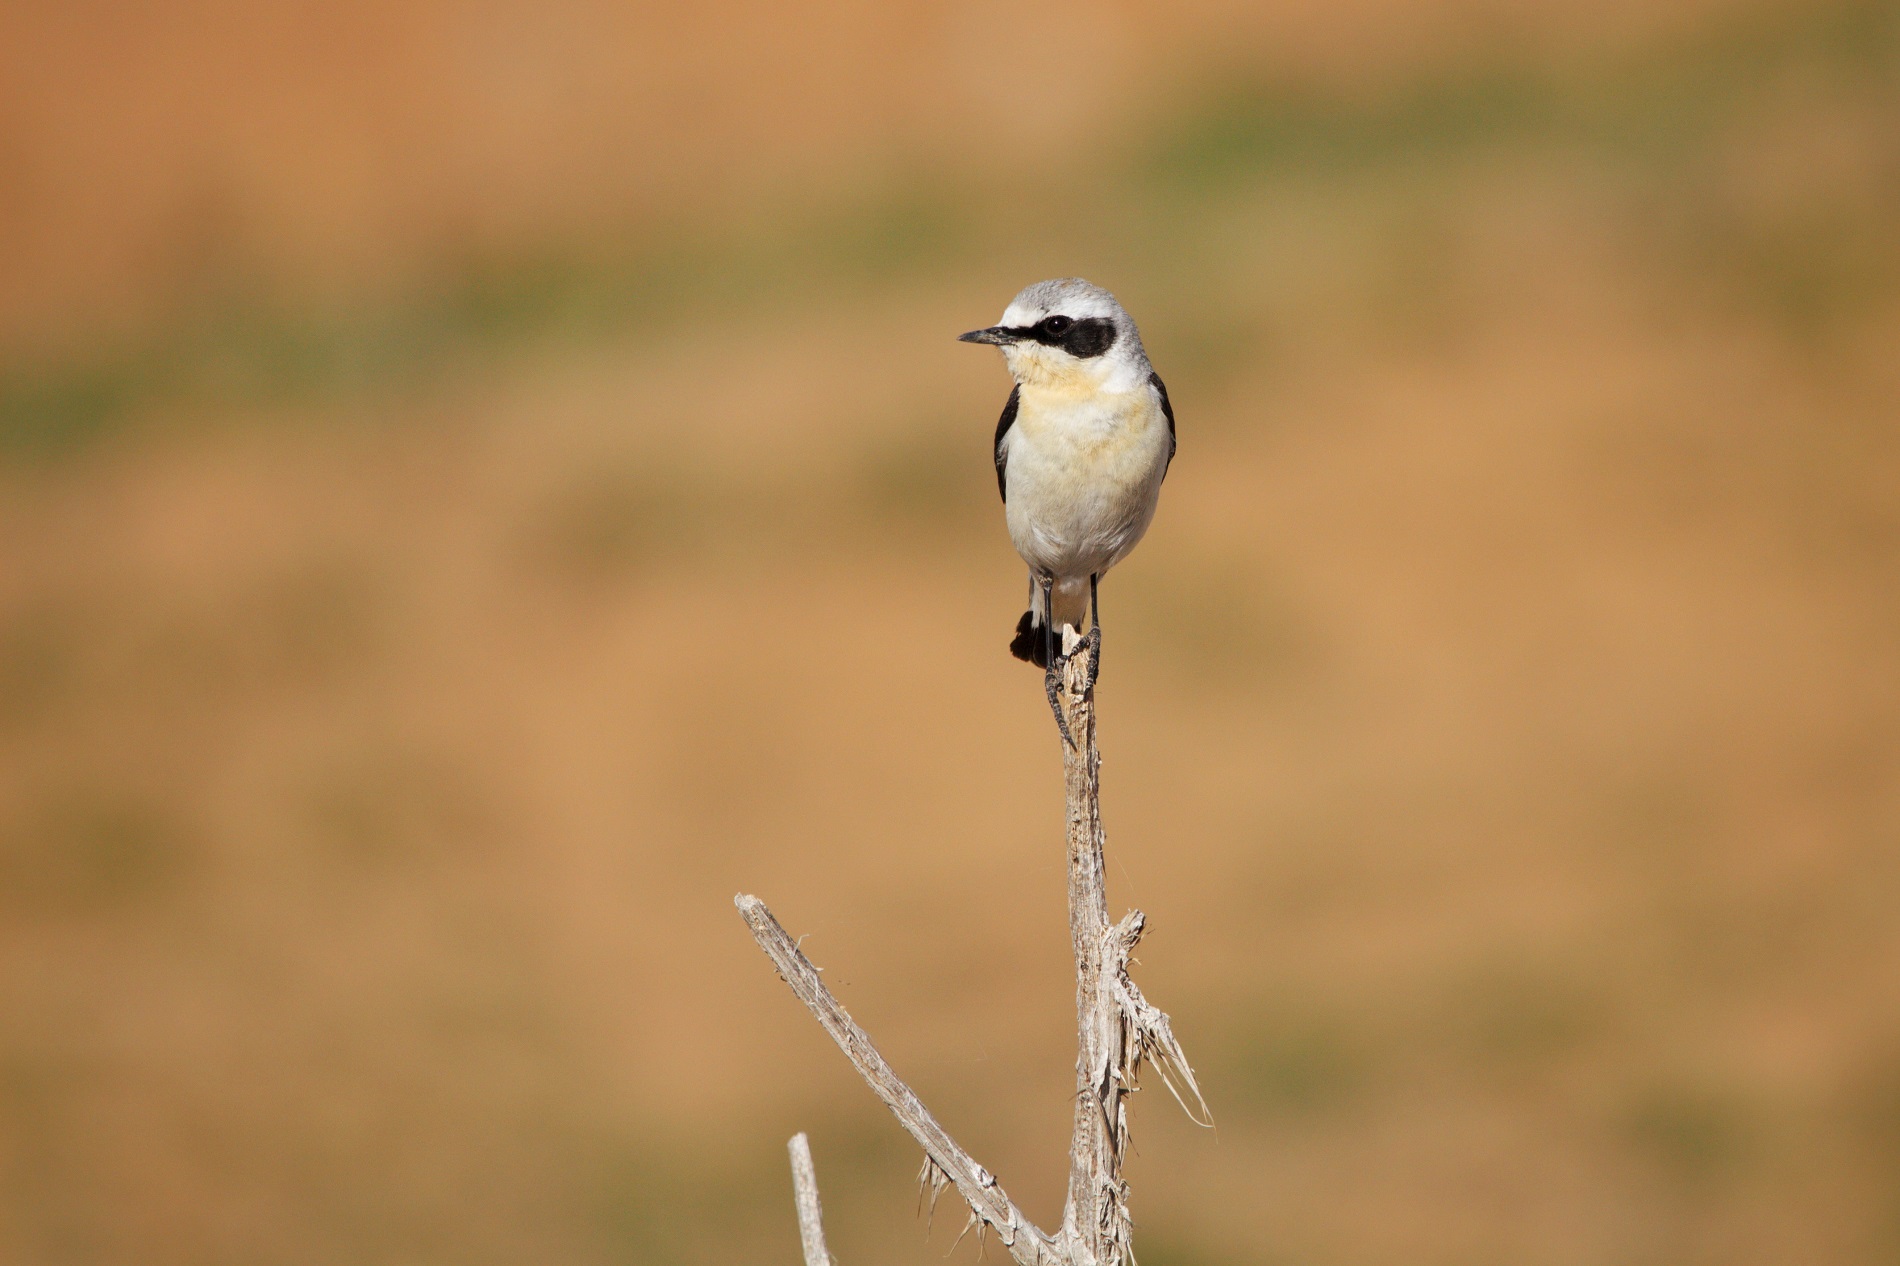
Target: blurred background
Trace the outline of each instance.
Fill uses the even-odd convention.
[[[1137,1249],[1145,1266],[1604,1266],[1900,1262],[1900,6],[1856,0],[1345,0],[666,6],[567,0],[97,3],[0,5],[0,1260],[25,1266],[796,1262],[785,1138],[808,1129],[842,1266],[976,1259],[949,1200],[930,1231],[914,1211],[917,1153],[773,975],[729,903],[762,894],[925,1100],[1045,1226],[1060,1207],[1074,1053],[1057,741],[1036,675],[1004,652],[1024,595],[985,455],[1009,382],[993,353],[953,343],[1033,279],[1084,274],[1123,298],[1172,390],[1182,443],[1149,541],[1106,585],[1102,730],[1112,905],[1150,913],[1140,979],[1196,1060],[1219,1130],[1193,1128],[1156,1086],[1135,1101]]]

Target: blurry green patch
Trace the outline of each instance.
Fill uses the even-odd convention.
[[[1685,1187],[1705,1187],[1732,1174],[1746,1157],[1751,1124],[1746,1105],[1737,1097],[1700,1084],[1676,1082],[1659,1085],[1637,1094],[1625,1107],[1618,1125],[1619,1133],[1634,1150]]]
[[[0,369],[0,451],[16,456],[40,455],[78,448],[92,441],[137,404],[163,391],[167,384],[163,366],[152,364],[144,353],[133,351],[109,354],[94,361],[58,366],[10,366]]]
[[[1884,1206],[1880,1230],[1888,1260],[1900,1260],[1900,1040],[1891,1034],[1874,1043],[1860,1066],[1846,1079],[1839,1102],[1839,1118],[1847,1137],[1857,1142],[1865,1159],[1865,1168]]]
[[[83,448],[141,407],[184,400],[246,405],[293,402],[401,388],[486,360],[497,352],[556,341],[589,341],[640,329],[660,330],[763,302],[808,301],[815,287],[880,283],[955,259],[970,239],[968,201],[947,186],[909,182],[767,224],[737,222],[659,225],[609,241],[556,240],[535,248],[460,261],[398,302],[334,311],[286,306],[233,287],[172,315],[142,338],[59,362],[0,365],[0,455],[48,456]]]
[[[1498,961],[1480,967],[1454,985],[1442,1015],[1451,1036],[1473,1062],[1486,1072],[1521,1072],[1547,1065],[1586,1046],[1601,1030],[1604,1021],[1602,1001],[1570,973],[1540,968],[1527,961]]]
[[[802,235],[819,267],[881,284],[948,265],[970,253],[979,238],[972,199],[963,190],[940,178],[913,178],[897,181],[862,203],[824,218]]]
[[[199,850],[183,823],[157,804],[128,792],[102,788],[83,788],[57,793],[24,813],[0,835],[0,905],[21,913],[45,915],[115,912],[144,904],[169,892],[197,866]]]
[[[1270,1002],[1258,1004],[1216,1056],[1223,1073],[1208,1081],[1222,1088],[1221,1098],[1235,1102],[1244,1111],[1282,1121],[1318,1119],[1337,1115],[1360,1103],[1370,1089],[1374,1058],[1369,1043],[1341,1016],[1303,1005]]]
[[[1550,64],[1533,51],[1501,48],[1382,93],[1357,96],[1286,81],[1237,81],[1218,88],[1159,135],[1147,163],[1148,174],[1160,183],[1195,190],[1296,170],[1324,173],[1433,161],[1478,148],[1549,149],[1574,145],[1631,157],[1673,160],[1754,101],[1791,66],[1817,70],[1844,83],[1892,84],[1900,65],[1900,22],[1886,0],[1849,0],[1741,13],[1631,57],[1566,66]]]
[[[233,286],[194,301],[139,338],[56,363],[0,365],[0,454],[51,456],[93,442],[138,407],[184,400],[242,405],[275,404],[404,388],[487,358],[498,350],[676,320],[725,300],[754,276],[741,245],[693,229],[656,227],[637,243],[559,241],[534,249],[469,259],[443,269],[401,301],[334,310],[288,305]]]
[[[643,333],[654,338],[754,307],[802,316],[819,300],[904,285],[999,257],[1078,259],[1176,293],[1233,293],[1232,263],[1221,249],[1196,263],[1198,245],[1245,185],[1287,188],[1289,174],[1356,204],[1402,201],[1406,184],[1468,182],[1474,157],[1546,162],[1552,154],[1581,153],[1610,166],[1630,185],[1665,195],[1793,74],[1827,85],[1828,91],[1887,102],[1900,75],[1900,24],[1888,0],[1852,0],[1721,15],[1688,35],[1636,55],[1598,55],[1557,66],[1542,52],[1501,46],[1371,95],[1243,76],[1172,114],[1143,155],[1125,167],[1064,173],[1034,205],[984,189],[973,173],[906,169],[823,200],[780,190],[758,215],[707,215],[451,260],[404,298],[337,311],[285,304],[231,276],[230,260],[208,262],[214,276],[189,307],[167,314],[144,336],[59,362],[0,366],[0,456],[73,452],[155,405],[210,402],[244,406],[405,388],[492,363],[498,353]],[[1885,211],[1852,223],[1816,222],[1712,235],[1715,256],[1798,325],[1829,322],[1894,289],[1891,218]],[[1423,266],[1394,272],[1391,314],[1404,334],[1442,333],[1446,283],[1434,253],[1399,239],[1397,256]],[[1221,316],[1244,303],[1218,299],[1184,349],[1182,366],[1219,372],[1271,348],[1256,329]],[[1355,186],[1368,173],[1381,188]]]
[[[1900,185],[1875,200],[1819,197],[1794,211],[1771,218],[1749,212],[1710,181],[1712,187],[1696,190],[1682,200],[1670,246],[1705,275],[1713,277],[1723,293],[1764,314],[1784,333],[1803,346],[1826,343],[1852,320],[1891,303],[1900,293]]]
[[[1464,69],[1381,99],[1356,101],[1328,92],[1289,83],[1231,84],[1215,93],[1159,141],[1149,161],[1149,174],[1159,182],[1198,189],[1289,170],[1344,171],[1398,160],[1425,161],[1444,149],[1547,129],[1559,120],[1561,100],[1550,81],[1525,68],[1500,67],[1473,71]]]
[[[410,356],[456,346],[479,348],[551,333],[609,329],[656,318],[697,289],[709,286],[719,261],[718,248],[684,232],[673,239],[634,251],[610,246],[590,250],[582,245],[555,246],[514,256],[472,259],[430,289],[405,323]]]
[[[530,565],[559,578],[594,583],[625,579],[670,556],[686,554],[695,542],[703,513],[677,486],[663,483],[646,470],[592,470],[558,491],[533,514],[526,526],[525,556]]]

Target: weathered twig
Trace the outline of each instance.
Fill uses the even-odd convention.
[[[1108,924],[1095,726],[1090,654],[1079,654],[1080,639],[1066,628],[1061,698],[1072,743],[1064,746],[1071,938],[1077,965],[1077,1085],[1068,1188],[1061,1229],[1053,1238],[1029,1224],[989,1173],[953,1142],[824,986],[816,970],[759,899],[741,894],[734,901],[778,971],[927,1155],[919,1184],[932,1203],[944,1184],[953,1182],[972,1210],[968,1229],[993,1229],[1020,1266],[1120,1266],[1131,1259],[1132,1220],[1121,1166],[1130,1135],[1126,1105],[1142,1063],[1151,1060],[1181,1107],[1199,1124],[1212,1123],[1194,1076],[1164,1014],[1147,1002],[1128,974],[1131,955],[1144,930],[1144,915],[1133,910],[1117,924]],[[809,1224],[801,1190],[800,1211],[808,1266],[826,1266],[820,1232],[818,1260],[811,1257],[818,1202],[813,1186]],[[801,1136],[794,1140],[794,1170]]]
[[[1131,1227],[1125,1184],[1121,1181],[1121,1099],[1124,1091],[1116,1076],[1122,1044],[1113,992],[1113,948],[1110,944],[1104,868],[1104,836],[1099,813],[1099,755],[1096,744],[1093,695],[1086,678],[1089,655],[1070,655],[1063,672],[1063,699],[1072,743],[1063,747],[1065,784],[1070,927],[1077,972],[1078,1057],[1069,1181],[1061,1232],[1085,1266],[1112,1266],[1126,1255]],[[1076,648],[1072,636],[1065,629],[1065,650]]]
[[[899,1079],[868,1038],[823,984],[817,971],[759,898],[741,893],[734,901],[755,937],[795,994],[811,1011],[869,1085],[970,1205],[973,1218],[992,1229],[1020,1266],[1057,1266],[1067,1262],[1048,1236],[1028,1221],[989,1172],[953,1141],[907,1085]]]
[[[1128,974],[1129,959],[1145,927],[1144,915],[1134,910],[1115,926],[1108,923],[1093,691],[1089,683],[1091,655],[1072,653],[1064,666],[1062,695],[1073,745],[1064,747],[1070,922],[1077,972],[1078,1057],[1075,1113],[1070,1155],[1070,1176],[1061,1234],[1078,1266],[1112,1266],[1132,1257],[1128,1188],[1120,1173],[1129,1133],[1125,1097],[1135,1089],[1140,1063],[1152,1057],[1173,1095],[1198,1123],[1208,1116],[1196,1081],[1163,1013],[1146,1002]],[[1076,652],[1080,640],[1065,629],[1065,650]],[[1182,1087],[1195,1097],[1199,1114],[1187,1105]]]
[[[822,1210],[807,1136],[802,1131],[791,1138],[788,1145],[794,1182],[795,1198],[804,1258],[806,1266],[831,1266],[831,1259],[825,1242],[822,1221]]]

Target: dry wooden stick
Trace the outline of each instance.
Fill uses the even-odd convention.
[[[1141,1064],[1152,1061],[1174,1097],[1198,1124],[1212,1123],[1193,1074],[1164,1014],[1147,1002],[1128,974],[1131,955],[1144,930],[1144,915],[1133,910],[1117,924],[1108,923],[1091,664],[1074,632],[1065,628],[1061,698],[1073,744],[1064,748],[1071,937],[1077,966],[1078,1058],[1070,1173],[1061,1229],[1053,1238],[1030,1224],[989,1174],[949,1137],[821,982],[818,972],[758,898],[741,894],[734,902],[779,972],[927,1155],[920,1183],[933,1200],[944,1183],[954,1183],[968,1204],[979,1235],[992,1228],[1020,1266],[1118,1266],[1131,1259],[1132,1220],[1121,1166],[1129,1137],[1126,1096],[1134,1091]],[[815,1186],[811,1203],[816,1226]]]
[[[794,1182],[795,1200],[800,1229],[805,1266],[831,1266],[831,1258],[825,1243],[822,1221],[822,1210],[807,1136],[801,1132],[791,1137],[788,1145]]]
[[[823,984],[817,971],[759,898],[741,893],[734,901],[753,934],[796,996],[808,1007],[858,1071],[901,1124],[923,1148],[930,1162],[958,1188],[980,1226],[992,1229],[1020,1266],[1057,1266],[1068,1262],[1048,1237],[1027,1220],[988,1171],[952,1140],[913,1092],[894,1072],[864,1033]]]
[[[1129,1137],[1126,1096],[1134,1091],[1141,1062],[1151,1059],[1190,1117],[1201,1123],[1208,1114],[1191,1070],[1162,1012],[1146,1003],[1128,975],[1129,960],[1146,924],[1140,911],[1131,911],[1119,924],[1109,925],[1099,795],[1099,767],[1090,656],[1076,653],[1080,641],[1066,628],[1062,699],[1073,744],[1064,747],[1070,922],[1077,972],[1078,1057],[1069,1183],[1060,1235],[1076,1266],[1113,1266],[1131,1257],[1132,1219],[1121,1165]],[[1198,1116],[1182,1093],[1184,1086],[1200,1107]]]
[[[1120,1044],[1119,1015],[1113,1001],[1104,860],[1104,835],[1099,812],[1099,755],[1096,744],[1093,694],[1087,687],[1088,656],[1071,656],[1064,667],[1062,693],[1072,745],[1063,746],[1070,923],[1077,975],[1078,1050],[1069,1182],[1062,1220],[1062,1237],[1082,1252],[1075,1255],[1091,1266],[1119,1263],[1127,1251],[1131,1226],[1125,1185],[1121,1179],[1121,1148],[1116,1124],[1121,1108],[1122,1089],[1113,1075]],[[1065,629],[1065,650],[1074,648]]]

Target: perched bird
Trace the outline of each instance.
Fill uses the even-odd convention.
[[[960,341],[997,345],[1016,381],[995,431],[994,462],[1012,544],[1029,567],[1029,603],[1009,647],[1013,655],[1044,668],[1046,693],[1065,741],[1073,745],[1059,699],[1063,625],[1081,628],[1085,608],[1089,614],[1090,685],[1094,681],[1100,658],[1099,579],[1137,545],[1153,518],[1160,489],[1176,449],[1174,417],[1165,386],[1150,365],[1133,321],[1109,292],[1078,278],[1041,281],[1022,290],[1006,309],[999,324],[963,334]]]

